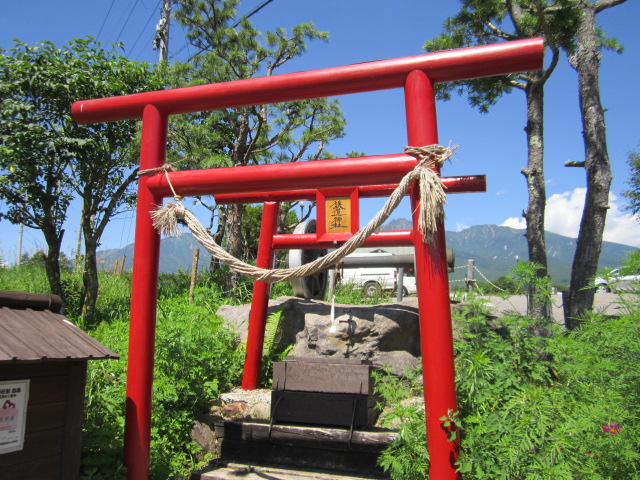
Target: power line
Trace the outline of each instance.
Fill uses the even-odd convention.
[[[115,0],[112,0],[107,13],[105,17],[99,30],[98,34],[96,38],[96,40],[97,42],[99,38],[104,27],[109,16],[113,6],[115,2]]]
[[[117,44],[120,38],[130,19],[138,3],[138,0],[136,0],[133,5],[132,9],[131,9],[123,26],[121,30],[116,39],[115,43]]]
[[[153,17],[154,15],[154,11],[152,11],[149,16],[146,23],[145,24],[133,45],[129,50],[131,55],[133,55],[133,51],[135,48],[140,39],[144,33],[146,28]],[[159,0],[155,9],[156,12],[162,0]]]
[[[253,15],[258,12],[267,5],[273,1],[274,0],[265,0],[262,4],[257,7],[246,15],[242,17],[242,18],[246,17],[247,19],[251,17]],[[240,23],[240,19],[232,28],[233,28],[237,27]]]

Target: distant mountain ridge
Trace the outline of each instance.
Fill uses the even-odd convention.
[[[446,231],[447,247],[454,250],[456,258],[456,266],[465,265],[469,259],[473,259],[477,268],[490,280],[494,280],[504,275],[519,260],[524,261],[528,260],[528,248],[525,236],[526,230],[494,225],[477,225],[458,232]],[[576,246],[576,239],[549,232],[546,232],[546,242],[549,273],[555,284],[569,284],[571,269]],[[611,242],[603,242],[602,250],[599,261],[599,268],[616,268],[627,252],[636,250],[632,247]],[[382,230],[403,230],[413,228],[410,220],[400,218],[392,220],[381,227]],[[463,278],[466,272],[461,269],[450,275],[452,279]]]
[[[527,242],[524,236],[525,230],[493,225],[477,225],[458,232],[446,231],[447,246],[455,251],[456,266],[466,265],[469,258],[473,259],[477,268],[491,281],[505,275],[518,260],[528,260]],[[161,239],[160,272],[165,273],[176,272],[180,269],[188,272],[191,268],[193,249],[199,246],[200,250],[199,270],[208,268],[210,256],[188,232],[181,237]],[[549,272],[555,284],[568,284],[577,240],[546,231],[546,238]],[[627,252],[635,250],[633,247],[604,241],[600,261],[600,268],[616,268]],[[126,256],[125,269],[131,269],[133,244],[121,249],[104,250],[97,253],[103,269],[108,270],[113,269],[115,262]],[[381,230],[405,230],[411,228],[411,220],[399,218],[390,221],[382,226]],[[459,268],[449,277],[453,279],[463,279],[467,270]]]

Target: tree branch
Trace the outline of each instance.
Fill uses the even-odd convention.
[[[585,167],[585,161],[573,161],[569,160],[564,162],[564,166],[567,167]]]
[[[626,2],[628,0],[598,0],[591,5],[592,8],[594,8],[596,13],[598,13],[604,10],[621,4]]]

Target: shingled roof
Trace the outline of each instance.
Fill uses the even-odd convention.
[[[28,362],[58,360],[95,359],[120,358],[118,356],[71,323],[62,315],[58,313],[62,305],[60,297],[48,294],[33,294],[0,290],[0,363],[13,362]]]

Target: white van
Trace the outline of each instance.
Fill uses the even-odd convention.
[[[352,283],[362,288],[366,296],[372,296],[383,291],[393,291],[395,288],[395,268],[374,268],[369,267],[365,268],[345,268],[341,270],[340,279],[341,283]]]
[[[388,291],[392,292],[396,290],[397,272],[397,268],[389,267],[380,267],[376,266],[362,267],[343,267],[340,271],[340,281],[343,283],[352,283],[362,288],[366,296],[373,296],[383,291]],[[416,293],[415,282],[415,277],[403,276],[403,294],[406,295]],[[386,252],[373,252],[369,253],[355,253],[346,257],[352,259],[377,257],[384,256],[393,256],[393,254]]]

